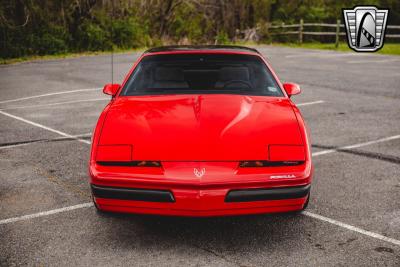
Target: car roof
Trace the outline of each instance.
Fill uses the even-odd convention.
[[[215,51],[220,50],[224,50],[244,52],[250,52],[260,54],[256,49],[248,47],[243,46],[229,45],[177,45],[173,46],[163,46],[151,48],[144,52],[145,53],[167,52],[178,51],[185,51],[206,50],[211,50]]]

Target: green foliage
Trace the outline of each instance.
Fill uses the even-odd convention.
[[[38,30],[34,33],[32,33],[23,28],[17,28],[12,31],[3,28],[3,34],[2,38],[4,38],[3,48],[0,54],[1,58],[19,57],[32,54],[41,55],[61,53],[68,51],[67,38],[64,28],[57,26],[48,26]]]
[[[221,30],[222,31],[219,31],[215,39],[217,44],[229,44],[230,42],[229,36],[228,35],[225,31]]]
[[[126,49],[127,48],[135,48],[147,45],[146,38],[142,38],[146,36],[146,29],[141,28],[134,18],[130,18],[126,19],[119,19],[112,22],[112,36],[113,44],[118,47]]]
[[[94,51],[102,50],[106,50],[111,48],[112,43],[110,39],[110,35],[108,31],[99,25],[87,20],[79,26],[76,35],[78,39],[73,41],[73,45],[77,50]]]
[[[154,0],[150,1],[136,0],[64,0],[60,1],[40,0],[9,0],[0,2],[0,58],[10,58],[37,55],[48,55],[72,52],[117,50],[176,43],[181,44],[198,44],[211,43],[226,44],[244,39],[244,30],[257,27],[258,38],[262,42],[294,42],[299,38],[295,35],[274,35],[272,30],[267,26],[271,23],[298,23],[301,18],[306,22],[320,22],[333,23],[342,18],[342,9],[364,4],[373,5],[390,9],[389,24],[400,25],[400,1],[396,0],[232,0]],[[331,39],[317,36],[308,37],[304,41],[314,40],[331,42]],[[312,30],[325,30],[319,27]]]
[[[201,42],[204,41],[204,34],[202,24],[202,20],[200,16],[197,16],[188,21],[185,20],[184,16],[180,16],[175,19],[171,25],[170,30],[175,33],[175,41],[178,42],[184,39],[184,38],[188,38],[189,39],[191,43],[195,43],[199,41]]]
[[[32,45],[37,54],[42,55],[51,54],[62,53],[67,51],[67,45],[64,39],[65,38],[60,37],[55,34],[48,33],[44,33],[41,37],[33,36],[33,45]]]
[[[310,7],[308,8],[303,6],[301,9],[303,16],[300,18],[303,18],[304,21],[309,22],[313,22],[326,21],[328,17],[329,19],[329,14],[326,12],[325,7],[320,7],[316,6]]]

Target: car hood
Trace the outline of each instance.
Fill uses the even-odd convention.
[[[119,97],[115,99],[108,112],[100,136],[99,145],[131,144],[133,148],[132,160],[184,161],[227,161],[268,159],[268,145],[275,144],[302,145],[302,139],[297,120],[289,100],[284,98],[235,95],[208,95],[182,95]]]

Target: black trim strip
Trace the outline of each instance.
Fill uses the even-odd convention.
[[[277,200],[290,199],[301,198],[307,196],[310,190],[311,185],[305,185],[307,186],[295,187],[276,188],[266,189],[255,189],[237,190],[233,190],[229,191],[225,198],[225,202],[249,202],[254,201]]]
[[[260,52],[256,49],[244,46],[234,45],[173,45],[169,46],[165,46],[155,47],[147,50],[143,53],[165,52],[163,51],[177,51],[198,50],[217,50],[221,49],[232,50],[244,50],[254,52],[258,54],[260,54]]]
[[[104,166],[114,166],[133,167],[161,167],[161,163],[158,161],[99,161],[95,162],[99,165]]]
[[[106,187],[94,185],[92,183],[91,187],[94,197],[101,198],[111,199],[130,200],[140,201],[155,202],[175,202],[174,196],[171,191],[165,190],[160,190],[138,189],[124,188]]]
[[[289,166],[296,166],[301,165],[305,163],[305,161],[269,161],[261,160],[257,161],[251,160],[253,161],[240,161],[239,166],[242,168],[261,167],[270,167]]]

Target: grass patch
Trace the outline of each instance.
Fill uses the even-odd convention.
[[[111,55],[112,51],[88,51],[86,52],[66,53],[62,53],[50,55],[44,55],[42,56],[38,55],[34,55],[15,58],[11,58],[3,59],[5,58],[0,58],[0,65],[3,64],[11,64],[29,61],[44,60],[51,60],[60,59],[73,58],[85,56],[107,55]],[[112,52],[115,54],[142,51],[148,49],[145,47],[141,48],[129,49],[116,49]]]
[[[347,52],[354,52],[353,50],[349,48],[347,43],[343,42],[342,41],[336,49],[335,44],[329,43],[304,43],[300,45],[301,44],[293,43],[273,43],[272,45],[286,46],[289,47],[299,48],[314,49],[331,50]],[[391,43],[386,43],[380,50],[375,53],[381,54],[396,55],[400,55],[400,42],[399,44]]]

